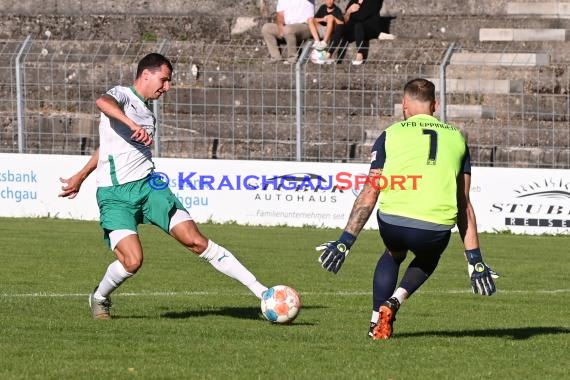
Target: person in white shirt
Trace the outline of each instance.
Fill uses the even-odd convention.
[[[172,236],[189,250],[205,260],[222,273],[242,283],[259,299],[267,288],[227,250],[203,235],[190,215],[168,186],[159,186],[165,183],[155,174],[151,151],[156,121],[149,102],[160,97],[171,88],[172,63],[159,53],[150,53],[139,61],[135,81],[131,87],[115,86],[96,100],[96,105],[101,112],[101,118],[99,126],[100,145],[88,162],[79,172],[67,179],[59,179],[63,183],[61,197],[75,198],[84,180],[95,170],[97,179],[97,198],[100,214],[100,224],[104,232],[105,241],[118,258],[110,264],[100,282],[88,297],[93,319],[110,319],[111,293],[141,268],[143,261],[143,251],[137,230],[138,224],[153,224]]]
[[[271,57],[270,62],[278,62],[282,60],[282,54],[279,48],[279,42],[286,42],[286,51],[285,62],[292,64],[296,62],[298,54],[298,45],[303,41],[311,39],[312,35],[307,21],[315,15],[314,0],[278,0],[276,8],[276,15],[275,22],[267,23],[263,25],[261,32],[269,51]]]

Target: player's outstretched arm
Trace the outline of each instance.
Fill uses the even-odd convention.
[[[129,118],[124,112],[117,102],[116,99],[109,95],[105,94],[96,99],[96,105],[99,110],[108,117],[118,120],[129,128],[132,132],[131,139],[147,146],[148,146],[153,142],[152,137],[148,134],[146,130]]]
[[[380,187],[378,183],[382,173],[382,169],[371,169],[362,190],[356,199],[354,203],[346,226],[345,231],[349,232],[355,236],[359,234],[371,215],[376,206],[380,191]]]
[[[94,171],[97,166],[98,161],[99,157],[99,148],[97,148],[85,166],[78,172],[72,176],[66,179],[60,177],[60,180],[64,185],[61,187],[62,191],[59,195],[59,197],[65,197],[71,199],[75,198],[79,192],[81,186],[84,180]]]
[[[368,180],[355,201],[345,229],[338,240],[324,243],[316,247],[316,250],[320,252],[319,261],[322,267],[327,270],[336,274],[340,269],[357,237],[368,220],[375,207],[379,193],[379,187],[377,182],[380,177],[381,170],[377,169],[371,169],[368,176]]]
[[[496,292],[494,280],[500,276],[484,263],[480,249],[477,228],[475,213],[469,198],[470,181],[471,179],[470,174],[460,174],[458,181],[457,197],[458,211],[458,217],[457,226],[465,248],[465,256],[468,263],[468,273],[470,277],[473,293],[490,296]]]
[[[471,178],[470,174],[463,173],[459,175],[457,183],[457,199],[458,215],[457,226],[466,250],[479,248],[479,244],[476,220],[475,213],[469,197]]]

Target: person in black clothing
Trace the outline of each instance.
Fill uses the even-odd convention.
[[[380,16],[380,11],[384,0],[350,0],[346,8],[344,18],[344,37],[347,42],[356,42],[357,53],[355,58],[352,62],[353,65],[361,65],[367,57],[369,45],[369,40],[378,37],[382,28],[382,22]]]
[[[309,27],[314,40],[313,48],[319,50],[327,49],[326,59],[331,59],[336,49],[342,41],[344,32],[343,33],[344,16],[341,9],[335,4],[335,0],[324,0],[324,4],[319,7],[314,17],[308,20]]]

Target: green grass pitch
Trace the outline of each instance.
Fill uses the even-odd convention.
[[[154,227],[141,226],[140,233],[145,249],[145,262],[141,270],[114,294],[113,321],[92,321],[86,299],[114,256],[104,246],[98,223],[48,219],[4,219],[0,219],[0,282],[0,379],[484,379],[568,379],[570,343],[570,296],[568,236],[522,236],[502,234],[481,234],[481,243],[485,260],[503,276],[497,281],[498,293],[490,298],[471,294],[459,237],[455,234],[434,275],[399,311],[392,340],[372,341],[366,336],[370,317],[372,272],[383,247],[376,231],[363,231],[338,275],[332,275],[319,267],[315,245],[337,237],[340,230],[203,224],[201,231],[230,250],[267,285],[286,284],[298,289],[304,305],[296,321],[291,326],[273,325],[261,318],[258,300],[238,283],[220,274]]]

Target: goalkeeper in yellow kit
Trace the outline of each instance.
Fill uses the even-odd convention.
[[[433,83],[425,79],[417,78],[410,81],[404,86],[403,107],[404,120],[389,127],[378,137],[372,149],[370,169],[367,182],[355,201],[346,226],[340,238],[316,247],[321,253],[319,260],[326,270],[337,273],[360,232],[378,203],[377,216],[380,234],[386,247],[376,266],[373,282],[373,308],[369,336],[374,339],[387,339],[391,337],[395,315],[401,304],[419,288],[435,270],[442,254],[448,245],[452,229],[456,224],[463,241],[473,293],[490,296],[496,291],[494,280],[497,276],[483,261],[479,246],[475,214],[469,199],[471,169],[469,152],[464,138],[459,129],[439,121],[433,115],[436,109],[435,88]],[[414,188],[399,186],[380,186],[378,182],[381,174],[385,179],[394,176],[421,176]],[[405,260],[409,250],[414,256],[397,287],[400,264]]]

